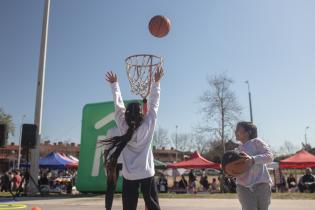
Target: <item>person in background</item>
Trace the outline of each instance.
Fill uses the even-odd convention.
[[[239,122],[236,127],[235,134],[237,140],[241,142],[238,148],[239,152],[243,154],[245,158],[246,156],[245,164],[247,168],[247,171],[240,175],[236,176],[236,188],[237,194],[243,210],[268,210],[271,198],[271,187],[272,181],[266,166],[267,163],[271,163],[273,159],[273,155],[269,146],[261,139],[257,137],[257,127],[253,123],[249,122]]]
[[[293,188],[296,188],[297,182],[296,183],[296,178],[294,177],[292,173],[290,173],[287,179],[287,183],[289,191],[292,191]]]
[[[205,171],[203,171],[201,178],[200,176],[200,180],[199,182],[202,186],[204,191],[208,191],[209,189],[209,184],[210,186],[208,179],[208,178]]]
[[[218,188],[218,184],[216,178],[213,178],[211,183],[210,186],[210,192],[213,193],[219,192]]]
[[[189,189],[192,193],[196,194],[194,193],[197,193],[196,184],[196,177],[194,173],[193,169],[191,169],[188,176],[189,176],[188,185],[189,183]]]
[[[181,179],[178,184],[179,191],[180,190],[181,190],[186,193],[187,191],[188,183],[184,176],[185,175],[181,175]]]
[[[1,192],[4,192],[2,191],[6,192],[10,191],[11,184],[10,183],[10,176],[9,172],[5,172],[3,176],[1,178]]]
[[[21,178],[20,173],[20,172],[16,170],[14,171],[13,172],[13,177],[11,181],[12,183],[12,191],[18,191],[19,187],[21,187],[22,176]]]
[[[164,174],[161,174],[158,180],[158,191],[161,193],[167,193],[168,191],[168,183],[166,178]]]
[[[313,193],[315,189],[315,179],[313,175],[312,174],[312,170],[311,168],[307,168],[305,169],[305,173],[299,180],[298,187],[300,192],[305,192],[307,190]]]
[[[280,177],[280,178],[278,186],[278,191],[282,193],[286,191],[286,181],[284,176],[281,170],[280,171],[280,175],[279,173]]]

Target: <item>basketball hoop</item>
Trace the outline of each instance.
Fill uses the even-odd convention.
[[[139,54],[137,55],[133,55],[126,58],[125,61],[126,68],[128,79],[130,83],[131,88],[131,92],[136,95],[140,95],[142,97],[144,104],[144,113],[148,112],[147,111],[146,104],[146,99],[149,94],[151,90],[151,85],[153,80],[153,76],[157,69],[161,66],[163,62],[162,58],[154,55],[144,54]]]

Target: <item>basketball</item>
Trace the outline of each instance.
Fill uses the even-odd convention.
[[[165,36],[169,33],[171,25],[170,21],[167,17],[159,15],[152,17],[150,21],[148,26],[149,28],[150,33],[154,36],[160,38]]]
[[[249,168],[248,164],[246,164],[247,157],[246,157],[239,152],[232,150],[230,150],[225,152],[222,158],[222,166],[224,173],[233,177],[236,177],[242,174],[248,170]]]

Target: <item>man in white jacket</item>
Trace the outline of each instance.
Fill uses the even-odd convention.
[[[163,76],[163,69],[159,67],[154,76],[154,82],[149,96],[148,107],[148,112],[146,116],[143,115],[141,105],[137,102],[128,104],[127,109],[126,109],[122,99],[120,89],[118,83],[117,75],[110,71],[106,75],[106,80],[110,83],[113,95],[115,106],[115,119],[117,126],[124,135],[115,137],[109,140],[115,144],[115,150],[111,157],[114,162],[122,152],[122,160],[123,166],[122,170],[123,180],[123,193],[122,197],[123,203],[123,210],[136,210],[139,194],[139,185],[141,188],[147,210],[160,210],[156,186],[154,179],[155,170],[154,169],[154,159],[151,144],[156,123],[160,97],[160,80]]]

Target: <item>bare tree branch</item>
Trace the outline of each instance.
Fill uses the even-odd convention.
[[[240,114],[242,109],[238,103],[234,92],[230,88],[233,81],[224,74],[221,74],[210,77],[208,77],[207,81],[209,88],[203,94],[200,98],[200,101],[203,105],[202,109],[205,119],[205,124],[199,127],[197,130],[210,133],[216,140],[221,140],[221,144],[224,152],[224,144],[227,140],[232,138],[233,132],[233,128],[238,120]]]
[[[157,148],[168,147],[171,145],[171,142],[168,136],[168,130],[161,127],[160,127],[154,131],[153,140],[153,145],[157,147]]]

